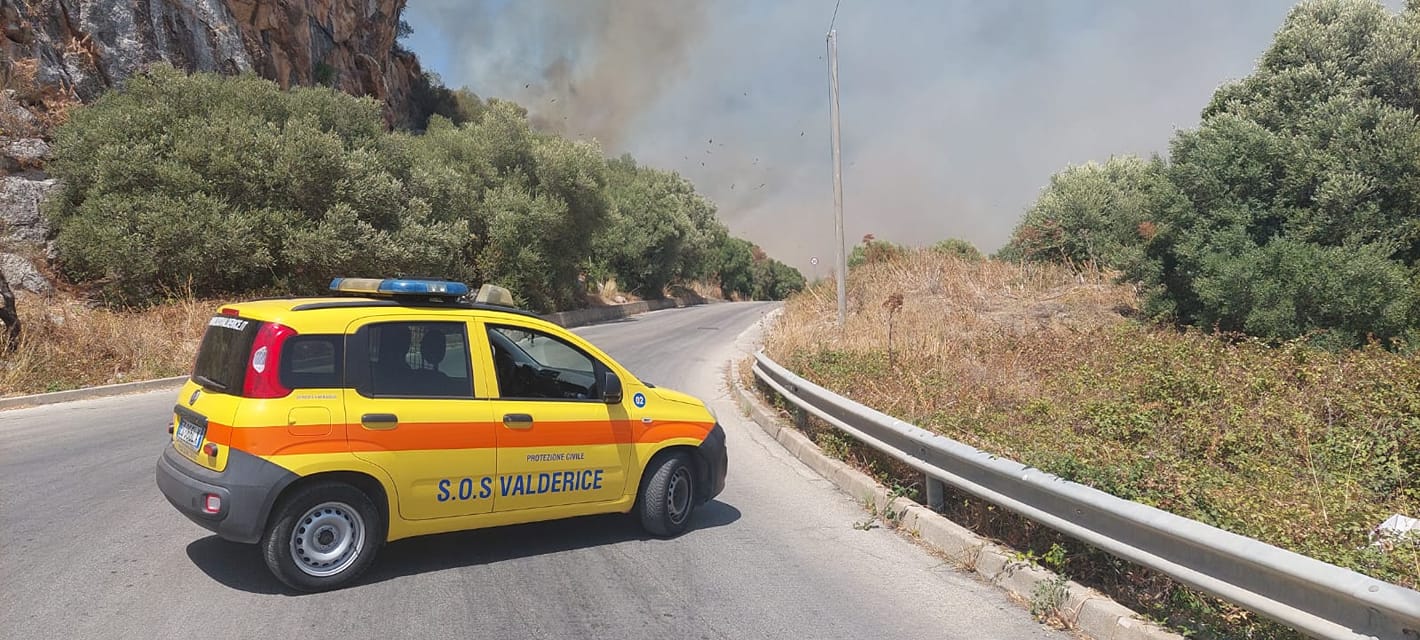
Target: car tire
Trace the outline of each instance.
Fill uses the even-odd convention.
[[[320,482],[299,488],[280,502],[260,542],[266,564],[276,578],[291,588],[308,593],[341,588],[350,584],[371,565],[384,537],[384,527],[380,512],[365,493],[351,485],[335,482]]]
[[[656,458],[648,468],[638,498],[638,510],[643,528],[650,534],[660,537],[674,537],[687,531],[695,505],[695,474],[689,456],[683,452],[674,452]]]

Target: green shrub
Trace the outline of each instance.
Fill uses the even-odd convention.
[[[1216,253],[1208,256],[1193,284],[1201,303],[1197,322],[1229,331],[1239,331],[1277,341],[1310,334],[1318,343],[1341,347],[1359,346],[1371,338],[1386,340],[1403,336],[1412,325],[1417,302],[1406,268],[1388,257],[1388,249],[1371,245],[1356,247],[1327,247],[1283,238],[1238,254]]]
[[[802,290],[806,285],[806,280],[798,270],[774,259],[767,259],[756,262],[753,268],[753,298],[761,300],[781,300]]]
[[[876,239],[873,234],[866,234],[860,244],[854,246],[846,260],[847,266],[850,270],[862,265],[893,261],[906,253],[907,248],[888,241]]]
[[[736,297],[743,298],[753,297],[754,289],[754,272],[755,248],[750,242],[737,238],[725,236],[719,244],[714,258],[716,271],[723,296],[728,299]]]
[[[1143,259],[1144,246],[1151,240],[1160,221],[1168,218],[1171,210],[1183,204],[1181,197],[1165,175],[1163,162],[1156,158],[1148,162],[1131,156],[1113,157],[1102,165],[1091,163],[1067,169],[1053,176],[1048,187],[1015,230],[1009,244],[1002,250],[1000,258],[1061,261],[1122,269],[1133,268]]]
[[[948,238],[933,245],[931,249],[936,252],[944,255],[955,256],[962,259],[972,261],[985,259],[983,255],[974,245],[967,241],[954,238]]]

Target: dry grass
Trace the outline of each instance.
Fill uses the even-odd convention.
[[[27,60],[11,61],[0,56],[0,136],[16,138],[35,137],[42,133],[42,128],[38,119],[24,117],[31,113],[31,109],[21,104],[22,100],[37,96],[35,83],[36,61],[32,59]]]
[[[0,63],[0,90],[13,91],[16,97],[21,100],[38,100],[41,92],[36,80],[38,68],[38,60],[34,58],[13,59],[3,59]]]
[[[639,301],[641,297],[622,291],[616,279],[612,277],[602,282],[592,284],[594,291],[587,294],[586,299],[587,303],[592,306],[607,306]]]
[[[859,394],[897,396],[910,404],[900,408],[911,414],[930,413],[974,400],[968,410],[974,413],[1037,393],[1033,368],[1080,335],[1125,322],[1137,305],[1133,287],[1111,283],[1104,273],[1084,274],[1053,265],[1019,265],[997,261],[969,261],[925,251],[914,251],[890,262],[866,265],[853,271],[848,283],[848,322],[841,332],[836,325],[834,282],[825,281],[786,302],[785,320],[768,339],[768,348],[775,354],[817,352],[886,353],[889,310],[882,305],[892,296],[901,295],[902,307],[893,314],[893,346],[907,368],[934,372],[925,383],[946,378],[954,382],[950,395],[934,393],[932,386],[915,385],[912,393],[901,397],[894,385],[914,382],[895,376],[883,380],[895,388],[863,390]]]
[[[602,282],[593,283],[591,292],[585,294],[585,302],[590,306],[608,306],[641,301],[644,296],[622,290],[616,279],[612,277]],[[672,297],[702,301],[719,299],[719,287],[715,284],[693,281],[687,284],[669,284],[660,291],[661,297]]]
[[[695,299],[702,301],[711,300],[720,300],[722,293],[718,282],[704,282],[696,280],[683,285],[671,285],[666,288],[665,295]]]
[[[1076,272],[1062,267],[963,260],[910,251],[901,257],[862,266],[849,274],[849,322],[837,329],[833,283],[824,283],[786,302],[784,318],[766,339],[770,355],[802,375],[875,408],[986,450],[1091,486],[1408,587],[1420,586],[1420,544],[1372,545],[1371,530],[1391,513],[1420,514],[1420,356],[1374,348],[1330,353],[1296,342],[1274,347],[1247,339],[1149,325],[1132,319],[1137,298],[1132,286],[1113,283],[1108,274]],[[1288,637],[1288,633],[1243,611],[1199,596],[1136,568],[1116,566],[1096,555],[1095,563],[1070,568],[1075,577],[1093,577],[1127,591],[1123,601],[1207,637]],[[994,531],[1008,538],[1019,522],[971,505],[957,515],[1002,527]],[[888,320],[894,294],[902,295],[902,308],[893,314],[893,354],[888,353]],[[1076,544],[1077,556],[1091,555]]]
[[[48,299],[21,292],[17,305],[24,333],[17,348],[0,362],[0,395],[7,396],[56,391],[98,385],[175,376],[189,372],[205,324],[220,302],[192,299],[177,300],[145,311],[125,312],[94,308],[68,296],[58,295]]]

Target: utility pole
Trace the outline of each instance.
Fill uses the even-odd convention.
[[[831,28],[827,35],[827,44],[830,72],[830,90],[831,94],[830,111],[833,166],[835,223],[836,238],[835,251],[835,263],[837,295],[838,327],[843,328],[846,320],[846,281],[847,271],[844,239],[842,181],[839,117],[839,101],[838,72],[836,48],[836,30]]]

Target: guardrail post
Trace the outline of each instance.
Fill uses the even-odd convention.
[[[929,475],[925,475],[926,501],[926,506],[937,512],[942,512],[945,507],[945,483]]]
[[[793,405],[791,413],[793,422],[796,427],[801,430],[805,430],[808,425],[808,413],[803,408]]]

